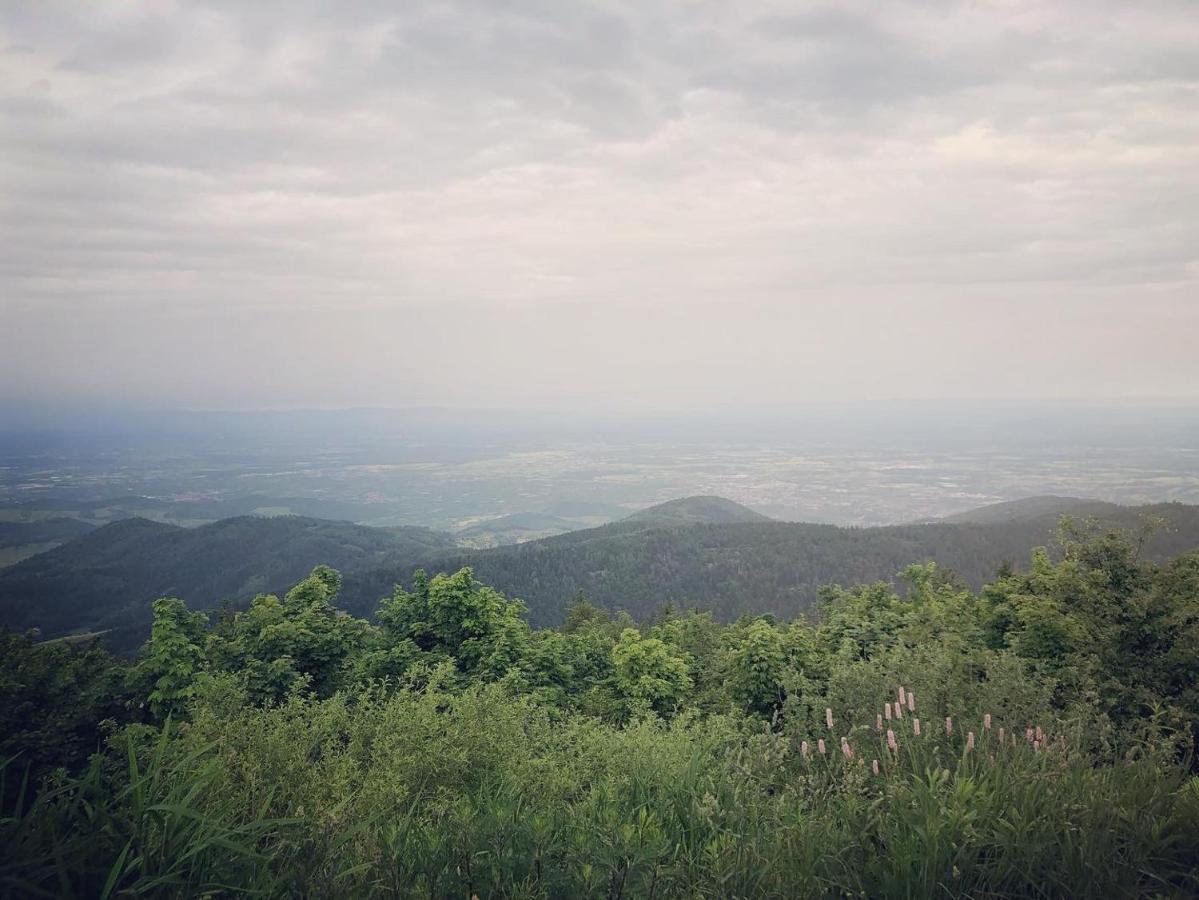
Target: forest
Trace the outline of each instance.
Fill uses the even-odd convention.
[[[44,639],[97,632],[111,650],[132,654],[150,634],[153,600],[166,595],[185,598],[193,609],[209,612],[228,606],[244,610],[258,593],[283,593],[320,563],[334,567],[343,575],[337,605],[356,616],[370,618],[397,583],[410,584],[414,570],[453,572],[469,566],[478,579],[526,603],[525,618],[534,626],[561,626],[571,600],[580,592],[614,614],[624,609],[638,621],[650,620],[666,605],[712,612],[719,623],[764,613],[791,620],[819,600],[822,586],[891,580],[907,563],[934,561],[953,572],[968,586],[979,589],[1001,565],[1016,563],[1051,538],[1060,518],[1052,509],[1015,516],[1010,508],[977,511],[990,518],[869,528],[771,521],[721,498],[692,497],[661,504],[618,522],[514,545],[483,549],[457,546],[454,535],[418,526],[385,528],[297,516],[235,517],[189,529],[135,517],[117,521],[0,571],[0,622],[18,630],[37,628]],[[1142,551],[1146,560],[1161,561],[1199,545],[1199,506],[1175,502],[1136,507],[1106,506],[1096,510],[1096,521],[1134,531],[1152,525]]]
[[[4,896],[96,897],[209,895],[439,897],[1185,897],[1199,894],[1199,784],[1195,764],[1199,699],[1199,550],[1157,562],[1144,553],[1145,535],[1068,524],[1018,565],[1002,565],[979,590],[932,562],[905,566],[898,580],[821,589],[819,602],[794,619],[747,614],[723,624],[710,612],[664,606],[642,621],[574,596],[558,628],[531,627],[523,604],[486,584],[468,567],[415,577],[379,602],[372,622],[340,609],[341,574],[321,565],[281,595],[260,594],[245,608],[204,613],[171,596],[156,600],[149,639],[134,658],[115,657],[92,640],[52,640],[7,630],[0,637],[0,891]]]

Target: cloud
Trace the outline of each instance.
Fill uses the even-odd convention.
[[[613,392],[637,404],[768,402],[819,396],[1199,394],[1199,363],[1176,334],[1195,325],[1199,252],[1199,23],[1187,3],[940,3],[486,2],[448,3],[13,3],[0,12],[0,285],[0,376],[15,392],[50,398],[99,389],[145,402],[206,404],[377,403],[556,404]],[[1056,348],[1029,355],[1020,373],[1005,370],[1005,355],[1021,345]],[[480,365],[452,365],[437,354],[459,347]],[[178,368],[174,378],[145,377],[162,361]],[[914,357],[894,342],[896,334],[935,358]],[[855,376],[829,377],[840,356]],[[708,369],[712,353],[732,364]]]

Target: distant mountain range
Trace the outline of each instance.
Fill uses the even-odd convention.
[[[152,599],[166,595],[182,596],[194,608],[211,608],[223,602],[242,603],[259,591],[281,591],[320,563],[333,565],[346,577],[341,603],[354,614],[369,615],[396,583],[408,583],[415,568],[447,572],[469,564],[481,580],[526,601],[533,624],[559,623],[569,602],[580,592],[597,603],[647,618],[667,603],[709,609],[722,618],[768,612],[788,618],[808,607],[824,584],[890,580],[906,564],[934,559],[976,588],[1005,563],[1024,564],[1032,547],[1048,543],[1061,514],[1094,516],[1111,525],[1132,529],[1149,516],[1165,522],[1145,546],[1149,558],[1164,558],[1199,546],[1199,507],[1173,503],[1132,508],[1070,498],[1041,497],[990,506],[940,522],[870,528],[777,522],[720,497],[692,497],[661,504],[610,524],[512,545],[481,549],[459,546],[456,535],[419,528],[380,528],[302,517],[237,517],[190,529],[138,519],[117,521],[0,571],[0,622],[20,629],[38,627],[46,637],[101,630],[115,647],[129,650],[146,637]],[[512,527],[545,524],[513,517]]]

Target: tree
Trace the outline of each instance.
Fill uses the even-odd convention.
[[[133,673],[134,683],[142,687],[153,714],[159,720],[181,712],[186,702],[195,692],[196,677],[209,665],[204,643],[208,621],[204,614],[189,611],[184,601],[176,598],[161,598],[153,602],[154,619],[150,638]]]
[[[282,600],[273,595],[260,595],[252,600],[249,610],[236,614],[228,625],[213,635],[209,643],[211,656],[220,669],[239,672],[252,698],[259,702],[271,702],[300,687],[306,687],[319,696],[329,696],[347,681],[352,659],[369,645],[372,628],[367,622],[345,615],[333,605],[341,584],[340,574],[326,566],[317,566],[310,575],[292,588]]]
[[[397,586],[392,597],[384,600],[377,612],[386,639],[393,644],[409,641],[432,659],[452,658],[463,673],[491,679],[500,677],[520,660],[527,644],[527,627],[522,618],[524,607],[520,602],[507,600],[501,593],[475,580],[468,566],[451,575],[440,574],[429,580],[420,571],[417,575],[412,593]]]
[[[657,638],[643,638],[636,629],[627,628],[622,631],[619,640],[612,650],[615,683],[619,692],[628,702],[630,709],[647,708],[663,715],[671,714],[682,701],[691,687],[686,659],[672,650],[667,644]]]
[[[733,696],[747,711],[760,715],[769,716],[782,707],[785,697],[783,681],[788,662],[782,634],[767,621],[760,619],[751,623],[740,642],[733,648],[728,660],[728,685]]]
[[[17,756],[17,770],[28,768],[31,784],[57,767],[76,770],[101,748],[105,720],[116,722],[130,718],[123,684],[127,673],[125,664],[105,651],[96,640],[82,642],[59,640],[36,644],[31,635],[0,629],[0,760]],[[19,778],[9,778],[6,788],[13,791],[20,789]]]

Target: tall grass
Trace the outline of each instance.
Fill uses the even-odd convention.
[[[4,896],[91,897],[139,896],[198,896],[226,891],[271,893],[276,883],[261,849],[291,824],[243,809],[231,798],[219,803],[216,788],[221,779],[221,762],[207,745],[181,747],[167,724],[150,749],[146,763],[140,763],[133,734],[126,735],[123,771],[113,771],[114,759],[95,758],[80,778],[55,777],[28,805],[27,778],[14,758],[0,762],[0,780],[18,776],[22,783],[13,807],[0,818],[0,840],[4,848],[0,863],[0,889]]]
[[[1010,721],[959,713],[949,734],[942,719],[923,718],[919,737],[913,728],[922,700],[890,724],[896,738],[893,751],[867,705],[855,717],[836,707],[831,730],[821,710],[814,726],[770,728],[739,718],[684,716],[668,724],[651,718],[617,729],[588,718],[570,718],[493,686],[452,694],[433,686],[423,692],[291,700],[270,710],[198,707],[189,726],[165,729],[151,742],[127,737],[120,756],[98,760],[80,779],[60,779],[3,818],[0,881],[7,896],[182,896],[243,892],[270,896],[523,897],[1178,897],[1199,895],[1199,784],[1151,734],[1134,758],[1101,761],[1057,722]],[[1023,729],[1040,724],[1049,740],[1034,750]]]

